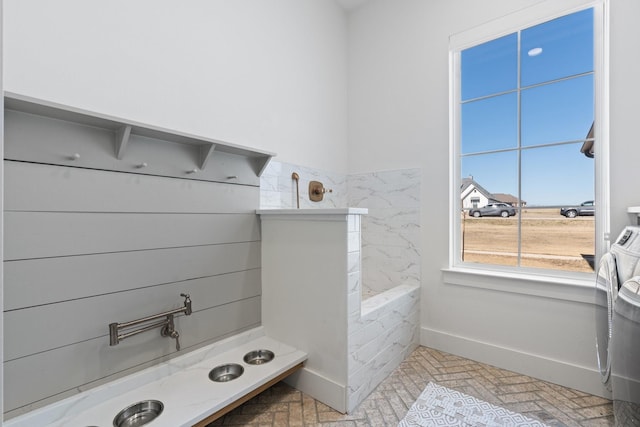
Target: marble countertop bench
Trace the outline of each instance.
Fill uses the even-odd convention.
[[[160,400],[164,405],[164,411],[148,425],[155,427],[168,427],[191,426],[203,420],[284,373],[305,361],[307,356],[304,352],[265,336],[263,328],[259,327],[185,354],[158,365],[114,381],[6,421],[4,427],[31,427],[36,426],[63,427],[111,427],[115,416],[124,408],[144,400]],[[216,366],[227,363],[237,363],[243,366],[244,372],[240,377],[228,382],[215,382],[208,379],[209,372]],[[271,362],[260,365],[248,365],[243,360],[245,353],[258,349],[269,349],[276,355]]]

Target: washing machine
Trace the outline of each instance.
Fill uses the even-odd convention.
[[[597,273],[595,293],[596,339],[597,360],[602,381],[613,394],[617,426],[640,426],[640,390],[638,386],[640,377],[640,317],[639,305],[640,297],[634,290],[640,289],[640,226],[629,226],[624,229],[607,254],[602,257]]]
[[[614,253],[608,252],[601,258],[596,279],[595,308],[596,332],[596,353],[598,366],[602,383],[611,392],[610,373],[611,373],[610,342],[612,335],[614,302],[617,298],[619,284],[617,276],[615,257]]]
[[[614,412],[616,426],[640,426],[640,276],[636,276],[624,282],[618,293],[614,306],[612,329],[612,336],[610,344],[611,351],[610,355],[611,361],[611,386],[613,398]]]

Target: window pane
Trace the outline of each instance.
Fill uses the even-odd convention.
[[[517,85],[517,35],[515,33],[462,51],[461,56],[461,62],[462,74],[461,81],[462,101],[515,89]]]
[[[521,97],[521,106],[522,145],[525,146],[545,143],[578,140],[586,138],[594,119],[594,98],[593,75],[587,75],[581,77],[523,90]]]
[[[466,157],[462,158],[462,170],[463,176],[461,189],[462,223],[461,259],[466,262],[471,262],[514,266],[517,265],[518,238],[517,217],[517,209],[501,201],[508,198],[517,200],[517,152],[504,152]]]
[[[521,266],[590,273],[594,271],[595,225],[593,216],[581,216],[571,219],[560,215],[558,208],[527,208],[523,209],[521,216],[522,224],[522,245]]]
[[[595,245],[594,215],[595,173],[592,145],[595,114],[594,79],[594,10],[590,9],[559,18],[462,51],[460,67],[459,141],[461,220],[459,255],[463,262],[587,272],[593,272]]]
[[[503,95],[484,99],[463,104],[461,109],[462,121],[462,153],[465,154],[500,149],[517,147],[517,96],[515,92]]]
[[[463,157],[461,161],[461,174],[463,178],[471,178],[483,188],[489,196],[494,193],[506,193],[517,195],[517,153],[513,151],[511,152],[505,152]]]
[[[589,9],[556,19],[522,31],[521,36],[521,87],[582,73],[593,71],[593,44],[594,40],[593,27],[593,9]]]
[[[530,149],[522,151],[521,191],[523,201],[529,206],[558,206],[579,204],[585,201],[594,199],[594,160],[585,156],[580,150],[582,143]]]
[[[585,156],[580,150],[582,143],[524,150],[522,154],[522,192],[526,205],[521,214],[522,227],[521,266],[584,272],[593,272],[595,237],[594,211],[592,202],[594,198],[594,160]],[[584,215],[565,217],[558,206],[565,208],[571,208]],[[584,202],[586,206],[579,206]]]

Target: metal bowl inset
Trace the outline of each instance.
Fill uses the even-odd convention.
[[[220,365],[212,369],[209,373],[209,379],[215,382],[227,382],[235,379],[242,375],[245,369],[240,365],[235,363],[230,363],[228,364]]]
[[[164,408],[163,403],[157,400],[145,400],[129,406],[118,413],[113,421],[113,427],[136,427],[145,425],[153,420],[161,414]]]
[[[253,365],[259,365],[267,363],[271,361],[275,356],[273,352],[269,350],[262,349],[253,351],[246,353],[243,359],[245,363]]]

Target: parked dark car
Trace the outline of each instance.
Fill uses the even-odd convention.
[[[560,214],[568,218],[574,218],[578,216],[593,216],[595,212],[595,208],[594,201],[590,200],[592,201],[587,201],[583,202],[580,206],[568,207],[562,207],[560,210]]]
[[[480,208],[473,208],[469,209],[469,214],[472,216],[477,218],[485,216],[500,216],[506,218],[516,215],[516,209],[510,205],[503,203],[492,203]]]

